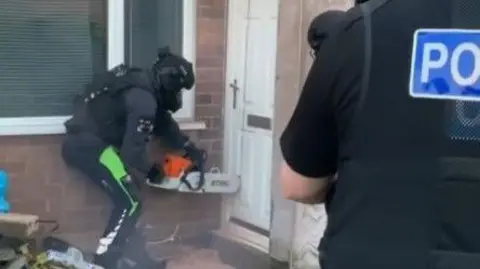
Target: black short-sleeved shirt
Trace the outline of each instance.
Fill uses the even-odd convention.
[[[355,111],[357,102],[362,84],[362,73],[364,61],[364,35],[363,24],[357,19],[352,19],[355,11],[350,10],[346,14],[345,20],[338,27],[327,39],[321,49],[310,70],[294,112],[280,139],[280,145],[285,160],[292,169],[303,176],[312,177],[323,177],[330,176],[336,173],[339,160],[343,158],[348,158],[347,140],[348,133]]]

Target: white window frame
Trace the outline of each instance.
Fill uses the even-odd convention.
[[[196,63],[196,20],[197,16],[196,12],[197,0],[183,0],[183,28],[182,49],[182,53],[185,58],[192,63],[195,69]],[[193,120],[195,115],[194,116],[195,106],[195,87],[188,91],[184,91],[183,102],[183,106],[174,116],[179,119]]]
[[[0,136],[15,135],[38,135],[61,134],[66,133],[63,124],[70,116],[24,117],[18,117],[0,118]],[[107,24],[108,28],[107,33],[107,67],[111,68],[125,61],[125,33],[124,29],[125,25],[125,4],[124,0],[108,0],[107,5]],[[196,0],[184,0],[183,9],[183,56],[195,66],[196,52]],[[184,107],[173,116],[180,122],[180,128],[186,130],[196,130],[205,128],[205,122],[194,122],[195,98],[195,88],[184,93]]]

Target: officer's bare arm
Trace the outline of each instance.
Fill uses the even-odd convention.
[[[304,176],[296,172],[285,162],[283,162],[280,169],[280,174],[281,188],[283,196],[286,199],[306,204],[317,204],[325,202],[326,194],[330,183],[332,179],[331,177],[316,178],[312,178]]]
[[[337,170],[338,139],[335,120],[330,97],[331,86],[329,77],[331,73],[325,72],[324,66],[330,66],[318,60],[313,64],[293,114],[280,139],[280,147],[285,161],[282,165],[280,171],[283,196],[287,199],[309,204],[321,203],[325,201],[327,192],[329,188],[329,177],[335,174]]]

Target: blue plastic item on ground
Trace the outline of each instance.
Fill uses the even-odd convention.
[[[9,183],[8,179],[8,175],[5,170],[0,170],[0,213],[8,213],[10,209],[10,205],[7,200],[8,183]]]

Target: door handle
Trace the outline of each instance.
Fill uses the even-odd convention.
[[[233,91],[233,105],[232,103],[233,109],[236,109],[237,103],[236,105],[237,101],[237,93],[239,90],[238,84],[237,83],[237,79],[235,79],[232,81],[234,82],[229,84],[230,87]]]

